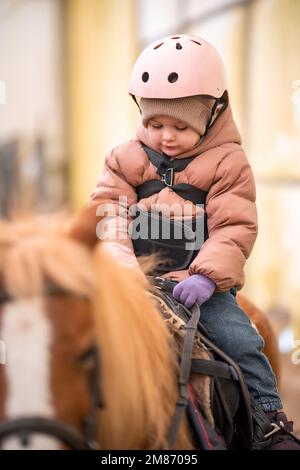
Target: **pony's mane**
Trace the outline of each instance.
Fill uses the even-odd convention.
[[[163,320],[158,313],[157,307],[147,291],[147,281],[140,271],[120,265],[99,243],[93,250],[85,244],[74,240],[66,229],[67,223],[64,218],[47,215],[43,217],[34,217],[14,222],[0,222],[0,272],[1,284],[12,297],[18,298],[42,294],[46,280],[50,281],[67,290],[77,294],[91,296],[94,320],[95,338],[101,357],[101,381],[105,407],[99,412],[99,441],[103,448],[114,449],[152,448],[161,449],[167,447],[167,436],[178,393],[176,374],[177,364],[171,347],[172,339]],[[191,449],[191,442],[185,421],[180,428],[177,445],[181,449]],[[153,263],[151,259],[146,269]]]
[[[178,394],[177,376],[176,371],[177,367],[173,339],[152,298],[147,291],[149,287],[146,280],[139,271],[119,264],[103,248],[100,243],[95,253],[97,286],[93,304],[96,309],[94,313],[96,333],[103,362],[102,369],[104,400],[105,408],[100,412],[99,441],[104,448],[113,449],[160,449],[167,448],[167,437]],[[191,442],[186,423],[182,423],[177,442],[178,449],[191,449]],[[152,267],[153,258],[149,262],[145,267]]]
[[[69,238],[65,232],[65,223],[59,214],[53,215],[28,217],[14,222],[0,221],[0,272],[1,284],[8,294],[14,298],[40,295],[43,291],[46,281],[53,283],[64,289],[76,294],[83,295],[89,294],[91,289],[93,276],[92,271],[92,258],[90,250],[83,245]]]

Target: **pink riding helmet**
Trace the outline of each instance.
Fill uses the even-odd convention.
[[[209,43],[203,39],[194,36],[184,35],[175,35],[157,41],[146,48],[139,56],[133,68],[130,81],[129,90],[129,94],[145,98],[155,98],[170,99],[198,95],[207,95],[216,98],[221,98],[227,88],[225,72],[223,62],[215,48]]]

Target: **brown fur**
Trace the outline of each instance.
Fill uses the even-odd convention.
[[[91,256],[87,247],[71,239],[63,233],[62,220],[49,217],[31,218],[13,223],[0,222],[0,274],[5,290],[13,297],[17,298],[35,295],[39,295],[43,291],[45,280],[51,281],[70,291],[81,295],[90,293],[92,284]]]
[[[96,253],[96,269],[99,288],[94,303],[99,310],[95,312],[96,326],[96,336],[99,340],[103,362],[103,382],[105,389],[105,409],[100,414],[100,441],[105,448],[120,449],[143,448],[166,448],[166,438],[177,397],[176,366],[170,345],[172,340],[166,327],[145,287],[143,279],[133,270],[115,264],[107,253],[99,247]],[[181,431],[177,444],[177,448],[192,448],[185,425],[185,432]]]
[[[94,339],[94,324],[91,309],[91,305],[89,300],[81,299],[72,295],[67,295],[63,297],[60,295],[48,297],[45,301],[46,309],[51,322],[54,337],[51,352],[51,385],[53,401],[57,418],[82,430],[82,424],[84,418],[91,406],[91,395],[89,378],[92,364],[81,364],[79,360],[83,353],[89,349]]]
[[[170,346],[172,339],[146,288],[145,279],[132,270],[125,267],[120,267],[99,245],[94,252],[63,234],[60,224],[47,224],[47,219],[33,220],[20,223],[0,223],[0,250],[1,254],[0,269],[4,287],[10,295],[18,298],[42,294],[44,280],[49,279],[75,294],[90,296],[91,302],[85,301],[72,295],[45,297],[45,306],[52,323],[55,337],[52,349],[52,387],[57,417],[68,423],[81,427],[83,417],[90,411],[90,400],[88,382],[89,374],[77,364],[79,356],[95,339],[101,353],[101,378],[105,407],[99,414],[99,438],[102,448],[116,449],[149,448],[165,448],[167,433],[177,397],[176,364]],[[176,447],[183,449],[192,448],[186,423],[181,428]],[[3,397],[4,386],[0,392]]]
[[[80,428],[83,416],[88,413],[90,405],[89,384],[89,369],[78,365],[78,357],[96,340],[101,356],[101,383],[105,406],[98,414],[99,426],[99,441],[103,449],[164,449],[167,445],[167,435],[178,394],[177,390],[176,365],[171,336],[153,301],[146,288],[146,280],[134,270],[118,264],[99,244],[92,251],[83,244],[84,236],[80,236],[80,230],[65,229],[66,225],[60,221],[55,223],[46,219],[14,224],[0,223],[0,271],[4,288],[13,296],[19,297],[41,294],[44,281],[49,279],[75,294],[89,296],[89,301],[72,295],[45,297],[45,305],[53,326],[55,340],[52,349],[53,364],[52,371],[52,386],[57,417]],[[192,449],[192,443],[186,421],[183,421],[176,444],[176,449]],[[258,323],[260,312],[256,310],[254,321]],[[0,397],[4,392],[4,384],[0,381]],[[78,241],[69,237],[68,230]]]

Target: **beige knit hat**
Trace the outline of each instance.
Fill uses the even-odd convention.
[[[205,132],[215,100],[211,98],[205,97],[198,95],[199,96],[194,96],[170,99],[142,98],[140,100],[140,106],[142,113],[142,122],[145,127],[147,127],[148,121],[155,116],[162,115],[175,118],[185,123],[192,128],[202,136]]]

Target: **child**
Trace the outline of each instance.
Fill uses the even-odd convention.
[[[157,41],[142,52],[133,69],[129,90],[141,110],[142,125],[138,130],[136,138],[117,147],[107,156],[105,169],[91,198],[91,203],[97,205],[110,200],[113,210],[106,218],[106,238],[108,247],[120,260],[138,268],[135,255],[150,253],[155,246],[162,248],[171,260],[171,267],[163,276],[178,281],[173,293],[173,297],[190,308],[196,301],[201,307],[201,320],[215,344],[236,361],[243,372],[251,395],[279,428],[268,443],[270,449],[300,449],[298,442],[288,432],[293,428],[283,412],[278,412],[282,407],[274,376],[266,356],[262,353],[263,341],[235,300],[236,289],[241,289],[244,283],[243,265],[250,254],[257,235],[257,219],[255,201],[255,185],[251,169],[241,145],[241,137],[232,116],[225,79],[223,64],[216,50],[206,40],[186,35],[179,35]],[[171,218],[173,227],[187,220],[203,220],[203,241],[189,249],[174,237],[167,240],[162,235],[152,237],[148,235],[142,240],[135,236],[137,227],[131,224],[131,234],[128,228],[135,214],[132,208],[137,203],[146,224],[157,218],[160,222]],[[104,239],[104,231],[99,236]]]

